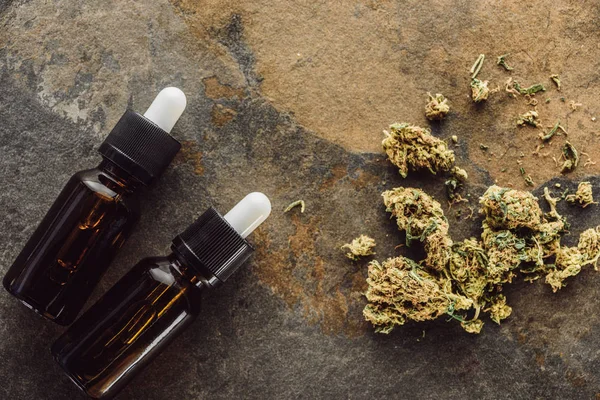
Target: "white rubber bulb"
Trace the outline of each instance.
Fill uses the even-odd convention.
[[[185,94],[180,89],[173,87],[167,87],[159,93],[145,113],[144,116],[168,133],[170,133],[173,127],[178,120],[185,109],[187,103]]]
[[[227,222],[244,238],[245,238],[251,233],[263,222],[267,219],[271,211],[271,203],[267,196],[259,192],[254,192],[247,195],[230,210],[224,217]]]

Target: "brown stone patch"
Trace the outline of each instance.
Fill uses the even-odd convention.
[[[205,95],[212,99],[221,99],[225,98],[227,99],[236,98],[240,99],[244,97],[244,88],[234,88],[230,86],[221,83],[216,76],[212,76],[203,79],[202,81],[204,85]]]
[[[381,130],[397,120],[435,128],[435,134],[447,138],[457,134],[461,146],[469,150],[456,161],[462,168],[474,164],[479,167],[470,177],[475,183],[489,176],[499,184],[529,190],[518,170],[522,166],[538,186],[561,172],[552,159],[559,156],[565,137],[557,137],[536,156],[531,154],[539,143],[539,129],[516,127],[515,121],[518,115],[536,107],[546,129],[558,120],[568,129],[570,141],[580,150],[589,153],[594,164],[583,165],[588,157],[582,157],[582,164],[570,177],[575,180],[600,172],[600,116],[596,105],[600,89],[596,76],[595,61],[600,55],[595,36],[582,33],[595,26],[596,4],[557,4],[548,0],[534,6],[511,0],[498,9],[492,2],[481,2],[467,9],[454,2],[439,2],[429,5],[422,2],[410,1],[399,5],[391,1],[331,2],[306,6],[302,3],[231,0],[224,2],[208,1],[209,5],[188,0],[172,0],[188,25],[202,40],[206,35],[206,26],[216,28],[224,26],[233,14],[240,15],[244,27],[242,39],[256,56],[256,72],[264,78],[260,86],[260,93],[282,111],[292,111],[297,122],[325,138],[352,150],[380,151]],[[490,87],[501,89],[484,104],[475,106],[469,96],[469,67],[480,52],[486,52],[486,61],[479,77],[490,81]],[[431,124],[425,120],[423,111],[427,91],[442,92],[449,98],[452,111],[445,122]],[[541,81],[548,91],[536,95],[537,107],[530,106],[523,98],[511,99],[504,90],[503,84],[510,76],[527,86]],[[540,26],[530,23],[529,16],[538,9],[548,10],[543,30],[547,35],[539,36]],[[507,72],[495,64],[495,57],[508,52],[514,71]],[[548,77],[557,72],[563,81],[559,92]],[[459,12],[469,23],[445,17]],[[583,105],[574,113],[568,105],[571,100]],[[478,149],[481,142],[491,147],[486,153]]]
[[[202,162],[203,153],[200,150],[198,143],[195,141],[182,141],[181,144],[182,146],[174,161],[175,164],[182,164],[184,163],[192,165],[194,169],[194,173],[201,176],[204,172],[204,168]]]
[[[236,111],[230,108],[224,106],[220,104],[215,104],[212,109],[211,114],[213,124],[218,127],[222,127],[228,123],[237,115]]]
[[[566,378],[569,383],[574,387],[582,387],[586,385],[587,381],[584,376],[581,372],[575,371],[573,369],[569,369],[566,373]]]
[[[369,186],[375,185],[381,181],[381,177],[372,174],[361,170],[358,174],[358,177],[355,179],[350,179],[351,184],[357,191]]]
[[[347,165],[336,165],[331,168],[330,176],[322,182],[320,186],[320,190],[323,191],[329,189],[334,186],[335,183],[344,177],[347,173]]]
[[[536,352],[535,359],[537,364],[540,368],[544,367],[545,363],[545,358],[544,354],[540,352]]]
[[[253,234],[256,245],[256,266],[253,271],[262,283],[270,287],[274,293],[280,296],[290,308],[301,305],[304,317],[312,324],[319,324],[323,332],[329,334],[345,334],[352,337],[358,336],[364,333],[366,325],[360,316],[351,314],[351,309],[356,297],[355,291],[362,287],[355,276],[348,277],[353,281],[349,290],[342,286],[347,277],[341,277],[327,272],[326,261],[316,253],[316,246],[319,236],[319,218],[313,217],[303,221],[301,216],[292,214],[290,220],[296,231],[288,237],[287,246],[275,243],[265,229],[260,228]]]

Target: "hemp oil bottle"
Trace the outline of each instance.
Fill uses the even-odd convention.
[[[72,176],[3,279],[4,287],[27,306],[47,318],[61,325],[67,325],[73,322],[118,250],[125,241],[138,217],[136,190],[151,183],[167,168],[181,146],[169,133],[186,107],[186,98],[181,90],[171,87],[161,91],[143,116],[133,111],[127,111],[98,149],[103,161],[96,168],[79,172]]]
[[[269,200],[264,194],[255,192],[248,195],[223,217],[212,207],[204,213],[190,226],[173,240],[171,247],[172,253],[165,257],[146,258],[140,261],[97,302],[76,321],[52,346],[52,353],[55,359],[71,379],[89,396],[96,399],[112,398],[174,339],[198,317],[200,311],[201,291],[219,286],[245,262],[255,249],[244,239],[269,216],[271,208]]]

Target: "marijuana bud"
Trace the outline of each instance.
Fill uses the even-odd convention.
[[[448,113],[450,109],[446,99],[443,95],[438,93],[434,97],[431,93],[427,93],[429,97],[429,101],[425,107],[425,114],[427,119],[432,120],[440,120],[444,118]]]
[[[490,92],[488,85],[490,81],[482,81],[474,77],[471,82],[472,98],[475,103],[479,103],[480,102],[488,99]]]
[[[384,131],[386,137],[382,143],[383,148],[391,162],[398,167],[401,176],[405,178],[410,170],[428,169],[431,173],[435,174],[440,171],[449,171],[452,167],[455,161],[454,151],[448,149],[446,142],[431,135],[431,132],[427,129],[405,123],[397,123],[390,126],[390,132]]]
[[[481,331],[483,327],[484,323],[483,321],[479,319],[474,319],[476,320],[465,321],[461,321],[461,325],[466,332],[475,334],[479,334]]]
[[[447,194],[451,202],[463,201],[463,200],[459,193],[458,193],[468,178],[468,175],[466,171],[460,167],[454,166],[451,170],[449,179],[446,180],[445,183]]]
[[[349,258],[356,261],[361,257],[369,256],[376,254],[373,249],[376,245],[375,240],[365,235],[361,235],[357,238],[353,239],[351,243],[346,244],[340,247],[342,250],[347,249],[350,251],[345,255]]]
[[[376,261],[371,262],[368,268],[368,276],[367,280],[369,287],[366,293],[366,297],[369,303],[363,311],[364,317],[375,326],[377,332],[390,333],[395,325],[402,325],[408,320],[419,321],[432,320],[446,314],[451,315],[456,311],[469,309],[473,305],[471,300],[452,291],[452,285],[450,280],[442,276],[437,276],[429,273],[412,260],[404,257],[396,257],[387,260],[381,264]]]
[[[488,285],[488,279],[487,274],[489,266],[488,256],[480,243],[474,237],[454,244],[452,250],[449,266],[450,275],[460,292],[475,302],[479,303],[483,296]]]
[[[572,204],[579,203],[583,209],[584,208],[591,204],[597,204],[597,202],[594,202],[592,190],[592,186],[590,182],[582,182],[578,184],[578,188],[575,194],[567,195],[565,198],[566,201]]]
[[[498,324],[500,324],[500,321],[505,319],[509,317],[512,312],[512,308],[506,304],[506,298],[503,294],[499,294],[493,297],[490,301],[490,306],[483,311],[490,312],[490,319],[491,319]]]
[[[504,188],[494,185],[490,186],[480,199],[481,210],[479,211],[485,216],[487,224],[494,228],[500,229],[535,228],[541,223],[542,212],[536,199],[530,192]]]
[[[406,245],[410,246],[412,241],[417,240],[424,243],[424,248],[427,255],[424,261],[425,265],[435,270],[444,269],[450,258],[450,249],[453,243],[448,234],[449,225],[440,204],[422,190],[414,188],[404,188],[400,187],[382,193],[383,200],[387,211],[392,213],[396,219],[399,230],[406,232]]]
[[[552,265],[548,266],[548,272],[544,281],[551,286],[553,291],[556,292],[564,286],[563,281],[569,277],[577,275],[581,270],[582,265],[584,261],[584,258],[577,248],[569,247],[562,247],[557,251],[554,269]]]
[[[537,111],[532,110],[520,115],[516,122],[517,126],[522,126],[529,125],[535,127],[539,127],[540,125],[539,116],[537,112]]]
[[[600,257],[600,226],[588,229],[581,233],[578,244],[577,248],[579,252],[583,255],[585,261],[584,262],[585,265],[589,265],[593,264],[595,270],[598,270],[597,265],[598,258]]]
[[[561,172],[564,173],[573,171],[578,165],[579,161],[579,156],[577,151],[573,145],[568,141],[566,141],[562,149],[562,155],[565,160],[562,167]]]

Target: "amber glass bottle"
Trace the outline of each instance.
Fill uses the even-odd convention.
[[[131,270],[69,328],[52,346],[53,356],[69,376],[88,396],[98,399],[112,398],[198,316],[200,311],[201,293],[204,289],[216,287],[227,279],[252,253],[254,248],[243,238],[267,217],[270,210],[270,202],[267,212],[263,212],[258,223],[249,229],[239,229],[239,224],[235,224],[212,208],[203,214],[187,229],[174,239],[170,256],[144,259]]]
[[[142,115],[128,110],[98,149],[104,159],[97,168],[76,173],[68,182],[5,276],[3,282],[5,288],[27,306],[49,319],[63,325],[68,325],[74,320],[115,255],[126,239],[138,217],[137,199],[134,192],[141,187],[148,185],[165,170],[179,149],[181,145],[163,129]]]

